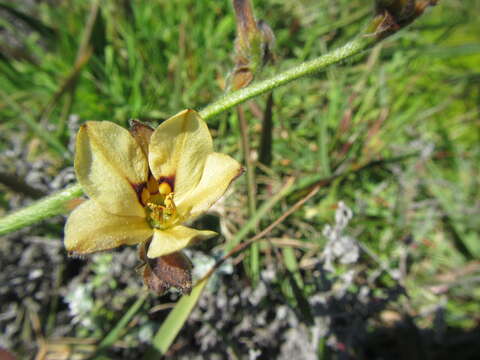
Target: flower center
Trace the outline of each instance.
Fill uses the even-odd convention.
[[[151,176],[142,191],[141,196],[142,203],[145,204],[145,207],[147,215],[147,221],[152,228],[163,229],[169,228],[177,224],[180,219],[178,215],[174,201],[174,193],[171,186],[168,181],[162,180],[159,182],[152,176]]]

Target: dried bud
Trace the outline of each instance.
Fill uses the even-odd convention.
[[[148,243],[147,246],[140,246],[140,258],[144,263],[142,271],[143,279],[146,286],[152,291],[159,295],[163,294],[172,287],[177,288],[182,294],[190,294],[192,287],[192,276],[191,274],[192,264],[188,257],[181,252],[178,252],[152,259],[145,255],[148,248]]]
[[[275,40],[273,32],[269,26],[262,20],[257,21],[254,16],[250,0],[234,0],[233,3],[236,17],[237,27],[237,35],[235,43],[235,67],[231,76],[229,87],[235,90],[245,87],[252,81],[256,73],[267,63],[274,60],[274,56],[272,50]]]
[[[375,35],[386,37],[409,24],[419,17],[428,6],[436,5],[438,0],[376,0],[375,5],[375,11],[377,15],[373,20],[369,30]]]
[[[148,147],[152,133],[153,133],[154,129],[148,125],[141,122],[141,121],[134,119],[130,120],[130,132],[142,149],[144,154],[148,156]]]

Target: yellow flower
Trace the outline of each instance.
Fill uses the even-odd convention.
[[[80,128],[76,142],[75,168],[78,180],[89,198],[71,213],[65,227],[65,246],[70,253],[85,254],[117,247],[142,243],[151,238],[147,253],[147,258],[154,258],[174,253],[197,241],[216,235],[214,231],[200,231],[181,225],[187,220],[204,212],[224,193],[231,182],[243,171],[241,165],[231,157],[213,151],[212,139],[206,124],[194,110],[185,110],[165,121],[154,131],[137,122],[131,132],[111,122],[88,122]]]

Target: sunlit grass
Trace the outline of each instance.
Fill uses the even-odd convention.
[[[368,283],[370,276],[384,266],[390,271],[403,268],[402,262],[412,262],[400,279],[410,297],[390,306],[400,310],[406,301],[422,326],[432,326],[433,314],[423,309],[445,306],[448,325],[470,328],[477,322],[480,296],[474,285],[465,285],[458,269],[469,268],[480,256],[479,184],[480,144],[479,114],[480,38],[476,29],[480,8],[477,1],[443,1],[408,29],[388,39],[371,51],[332,67],[326,72],[303,79],[274,91],[273,165],[258,174],[260,203],[271,198],[288,176],[295,176],[299,182],[341,174],[339,178],[327,183],[307,206],[290,217],[287,222],[272,233],[273,237],[319,245],[318,249],[310,250],[288,247],[278,250],[273,243],[261,243],[257,268],[246,272],[257,276],[276,256],[278,284],[286,303],[294,306],[315,292],[315,272],[308,265],[318,257],[325,240],[321,233],[325,224],[333,221],[336,204],[342,199],[354,212],[349,232],[372,253],[364,253],[357,266],[359,281]],[[229,2],[184,0],[180,2],[165,1],[107,2],[101,6],[91,29],[91,53],[79,69],[75,70],[81,40],[93,8],[84,1],[61,2],[56,6],[42,5],[33,17],[41,21],[18,35],[22,52],[4,51],[0,61],[0,130],[3,138],[22,132],[26,148],[35,138],[40,144],[31,161],[45,152],[59,164],[59,169],[70,165],[69,140],[74,135],[68,125],[70,114],[78,115],[81,120],[111,120],[125,126],[131,118],[157,123],[186,107],[200,109],[221,95],[232,64],[232,56],[235,25]],[[342,45],[358,33],[368,19],[369,10],[362,1],[306,1],[296,2],[271,0],[256,3],[258,15],[267,21],[276,34],[277,65],[264,70],[264,77]],[[237,112],[231,111],[209,120],[217,149],[240,158]],[[245,106],[252,148],[257,149],[260,139],[260,119],[257,112],[264,109],[265,99],[263,95]],[[232,202],[234,207],[246,210],[231,220],[237,229],[247,222],[245,179],[239,179]],[[266,227],[307,190],[299,186],[298,193],[289,194],[279,206],[262,215],[258,226]],[[368,285],[380,294],[396,284],[387,274]],[[0,202],[5,211],[10,210],[6,187]],[[122,314],[109,311],[107,317],[113,326]],[[465,277],[475,283],[479,269],[474,267]],[[398,159],[393,162],[372,166],[357,172],[363,166],[389,159]],[[436,292],[431,286],[448,284],[445,292]],[[14,32],[15,26],[2,19],[2,25]],[[7,151],[9,144],[2,141],[0,151]],[[338,267],[338,276],[349,269]],[[78,330],[85,337],[92,335]]]

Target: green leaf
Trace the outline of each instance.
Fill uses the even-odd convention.
[[[209,276],[197,282],[190,295],[183,295],[174,308],[169,314],[167,318],[157,332],[153,340],[151,349],[145,354],[145,359],[157,359],[162,355],[166,353],[182,328],[199,299],[205,286],[208,282]]]

